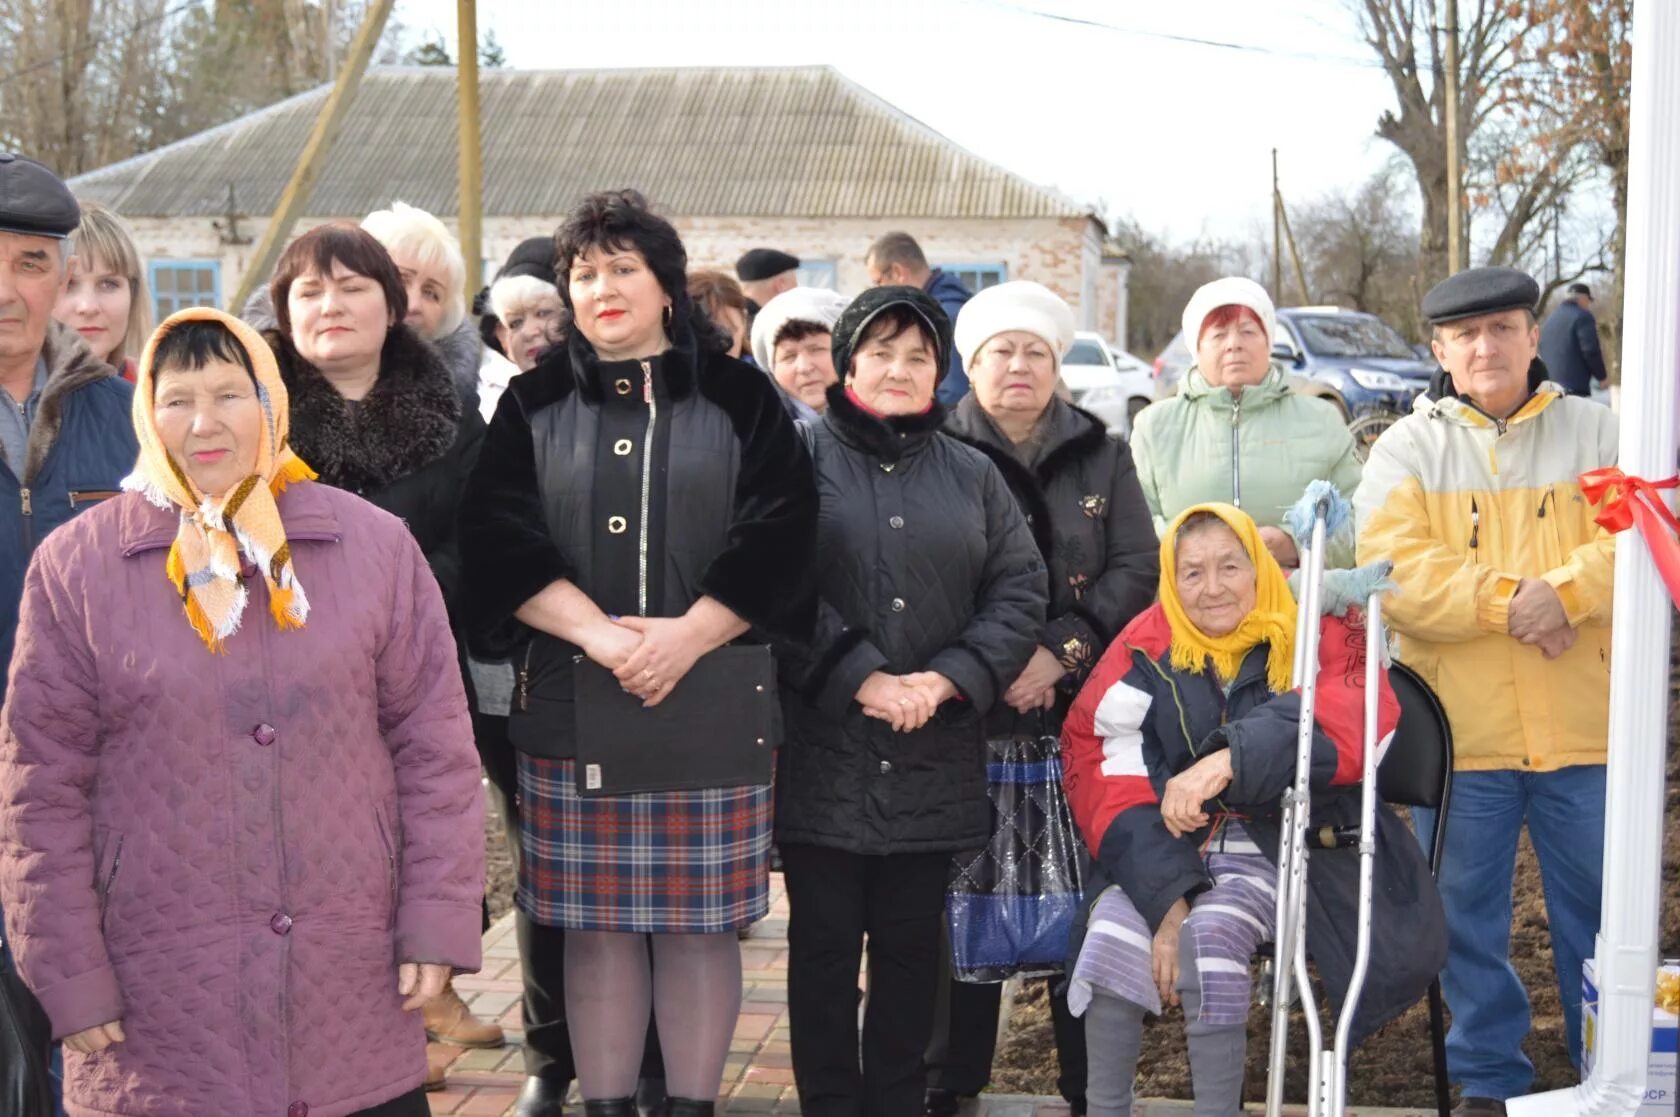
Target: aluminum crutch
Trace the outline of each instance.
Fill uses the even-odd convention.
[[[1299,995],[1308,1028],[1310,1069],[1321,1064],[1323,1037],[1308,974],[1305,935],[1307,855],[1306,840],[1310,811],[1310,775],[1319,656],[1320,615],[1329,499],[1323,497],[1314,505],[1311,539],[1301,564],[1293,679],[1301,694],[1295,781],[1283,798],[1275,914],[1272,1028],[1266,1111],[1268,1117],[1281,1117],[1288,1038],[1291,982]],[[1327,1117],[1320,1107],[1321,1095],[1315,1089],[1309,1093],[1308,1117]]]
[[[1327,1094],[1329,1117],[1345,1117],[1347,1098],[1347,1070],[1352,1023],[1367,975],[1373,917],[1373,883],[1376,848],[1375,828],[1378,794],[1377,770],[1378,766],[1379,703],[1385,640],[1382,627],[1380,593],[1373,593],[1367,601],[1366,664],[1364,703],[1362,790],[1358,850],[1360,861],[1358,908],[1358,934],[1354,966],[1338,1019],[1334,1048],[1325,1054],[1317,1085]]]

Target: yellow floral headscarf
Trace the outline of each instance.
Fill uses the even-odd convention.
[[[1184,510],[1171,523],[1161,539],[1159,596],[1172,633],[1171,664],[1176,671],[1201,672],[1210,660],[1221,681],[1233,681],[1247,653],[1262,642],[1269,643],[1267,669],[1269,689],[1277,694],[1293,688],[1293,646],[1298,610],[1284,573],[1260,539],[1258,526],[1245,512],[1227,503],[1203,503]],[[1257,591],[1255,607],[1233,632],[1223,637],[1209,637],[1192,623],[1178,595],[1176,584],[1176,541],[1183,523],[1198,512],[1210,512],[1224,522],[1238,538],[1256,569]]]
[[[314,479],[316,475],[287,445],[289,399],[272,353],[259,334],[237,319],[211,308],[184,309],[167,318],[152,335],[139,362],[132,411],[140,452],[136,469],[123,483],[123,488],[141,492],[157,507],[179,509],[180,524],[166,561],[166,573],[181,596],[188,619],[213,652],[238,629],[248,595],[240,576],[241,551],[259,568],[268,588],[271,615],[281,629],[303,626],[310,606],[294,575],[289,547],[275,498],[291,482]],[[154,359],[160,340],[180,324],[194,321],[216,322],[231,332],[249,356],[264,417],[255,472],[216,499],[201,493],[165,449],[158,432],[154,402]]]

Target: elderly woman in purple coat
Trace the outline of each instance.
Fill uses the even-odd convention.
[[[65,1106],[71,1115],[424,1115],[425,1038],[418,1010],[454,969],[477,969],[483,865],[479,776],[453,639],[437,583],[403,522],[348,493],[319,484],[287,445],[287,395],[267,346],[242,323],[199,308],[172,316],[151,339],[140,365],[133,413],[141,457],[125,488],[55,532],[38,550],[27,575],[10,687],[0,722],[0,891],[19,973],[41,1002],[66,1050]]]

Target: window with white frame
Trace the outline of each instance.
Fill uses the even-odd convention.
[[[188,307],[201,306],[219,307],[221,303],[220,261],[202,260],[174,260],[163,259],[149,261],[148,278],[156,321],[161,321],[177,311]]]
[[[837,262],[833,260],[804,260],[796,272],[798,286],[838,290],[838,269]]]
[[[1006,264],[1000,263],[968,263],[940,263],[935,266],[961,280],[968,289],[974,293],[1005,282],[1007,278]]]

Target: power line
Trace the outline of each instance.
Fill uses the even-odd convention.
[[[1240,52],[1318,62],[1363,69],[1386,70],[1386,65],[1382,60],[1283,48],[1118,25],[1101,20],[1038,8],[1008,0],[962,0],[966,3],[993,8],[1048,21],[1108,31],[1112,33]],[[1538,61],[1519,61],[1512,67],[1530,68],[1526,76],[1544,78],[1566,84],[1591,84],[1590,80],[1562,74]]]

